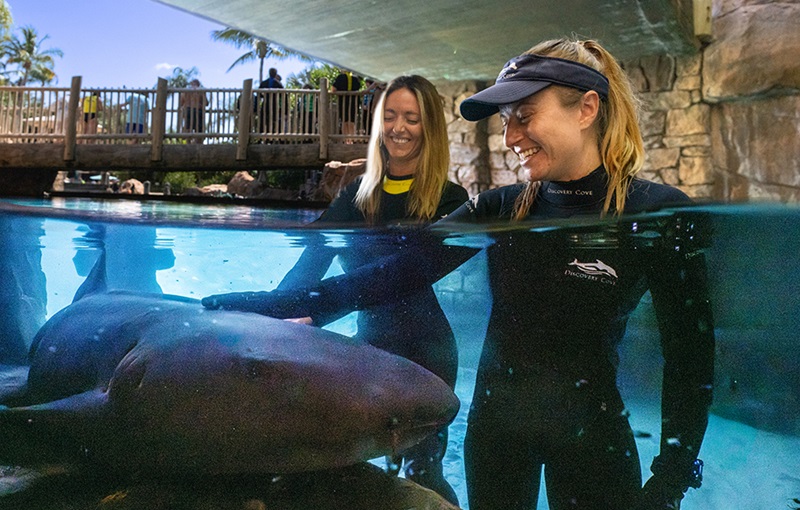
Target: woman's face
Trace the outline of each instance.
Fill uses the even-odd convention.
[[[423,140],[423,127],[420,109],[416,96],[412,91],[406,88],[401,88],[390,93],[386,98],[384,104],[383,131],[383,141],[389,155],[389,172],[393,175],[406,175],[413,172],[416,168],[416,164],[421,152]]]
[[[596,109],[586,108],[586,97],[594,93],[585,93],[579,105],[567,107],[562,105],[558,92],[554,87],[548,87],[517,103],[501,106],[500,112],[504,127],[504,142],[519,158],[521,166],[527,171],[531,180],[569,181],[578,179],[586,175],[599,166],[601,161],[594,130],[592,126],[596,113]]]

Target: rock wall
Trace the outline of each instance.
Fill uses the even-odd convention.
[[[800,0],[718,0],[713,3],[713,36],[707,46],[692,54],[645,56],[622,64],[644,103],[641,124],[646,150],[646,160],[640,176],[679,187],[692,197],[717,201],[765,201],[800,202],[800,69],[795,56],[800,50]],[[500,122],[496,116],[478,123],[465,122],[458,114],[459,102],[488,84],[473,82],[436,84],[445,99],[451,139],[451,179],[464,185],[471,193],[525,180],[516,157],[504,147]]]
[[[713,161],[717,177],[715,197],[737,201],[746,200],[764,200],[790,202],[800,201],[800,70],[796,56],[800,50],[800,3],[796,0],[722,0],[714,3],[714,41],[703,51],[704,61],[702,75],[704,100],[712,105],[711,114]]]

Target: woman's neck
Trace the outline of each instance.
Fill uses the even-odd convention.
[[[417,169],[417,159],[405,161],[389,160],[387,163],[387,171],[388,175],[396,177],[403,177],[414,174]]]

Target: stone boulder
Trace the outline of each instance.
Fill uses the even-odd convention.
[[[714,3],[713,20],[714,41],[705,49],[702,78],[704,100],[711,102],[724,101],[744,96],[776,95],[800,89],[800,68],[796,61],[800,46],[800,3],[788,0],[781,1],[751,0],[725,0]]]
[[[326,164],[323,170],[323,174],[317,189],[313,194],[312,199],[322,201],[332,201],[341,191],[341,190],[365,172],[367,159],[363,158],[359,158],[348,163],[344,163],[337,161],[332,161]]]
[[[256,180],[249,172],[243,171],[238,171],[227,184],[227,191],[230,195],[245,197],[252,197],[260,186]]]
[[[281,200],[285,201],[297,199],[298,192],[294,190],[271,188],[266,183],[260,179],[255,178],[248,172],[244,171],[240,171],[233,176],[227,185],[227,193],[231,195],[246,198],[250,198],[270,200]]]
[[[201,187],[193,187],[185,189],[183,193],[184,196],[207,196],[216,197],[229,196],[227,185],[221,184],[214,184]]]
[[[119,189],[119,193],[124,194],[135,194],[140,195],[144,194],[144,186],[142,182],[136,179],[129,179],[121,182]]]

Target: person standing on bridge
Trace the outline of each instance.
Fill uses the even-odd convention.
[[[199,90],[201,86],[199,80],[195,79],[189,83],[190,92],[181,92],[179,105],[184,123],[184,132],[192,134],[200,134],[204,132],[204,120],[205,110],[209,103],[207,95]],[[203,138],[199,136],[194,136],[189,139],[189,143],[194,144],[199,144],[203,143]]]
[[[144,94],[137,92],[131,92],[126,99],[126,120],[125,133],[134,135],[129,142],[131,144],[138,144],[141,139],[135,135],[147,133],[147,116],[150,109],[149,99]]]
[[[266,134],[277,134],[282,132],[283,125],[282,120],[283,111],[282,104],[282,99],[277,91],[265,93],[260,107],[259,124],[259,133]],[[275,90],[284,88],[279,76],[277,68],[270,68],[268,71],[268,78],[259,84],[259,89]],[[265,140],[269,143],[269,139]]]
[[[99,120],[98,119],[98,115],[104,108],[99,91],[92,91],[89,95],[84,97],[82,102],[83,120],[83,134],[88,135],[93,135],[97,133]],[[88,140],[84,140],[84,144],[88,142]]]
[[[356,95],[349,94],[338,95],[338,104],[341,127],[341,133],[344,135],[356,135],[356,118],[358,114],[360,101]],[[354,76],[351,71],[342,71],[335,79],[331,87],[332,92],[351,92],[360,90],[362,86],[361,80],[358,76]],[[354,140],[349,137],[345,139],[345,143],[352,144]]]

